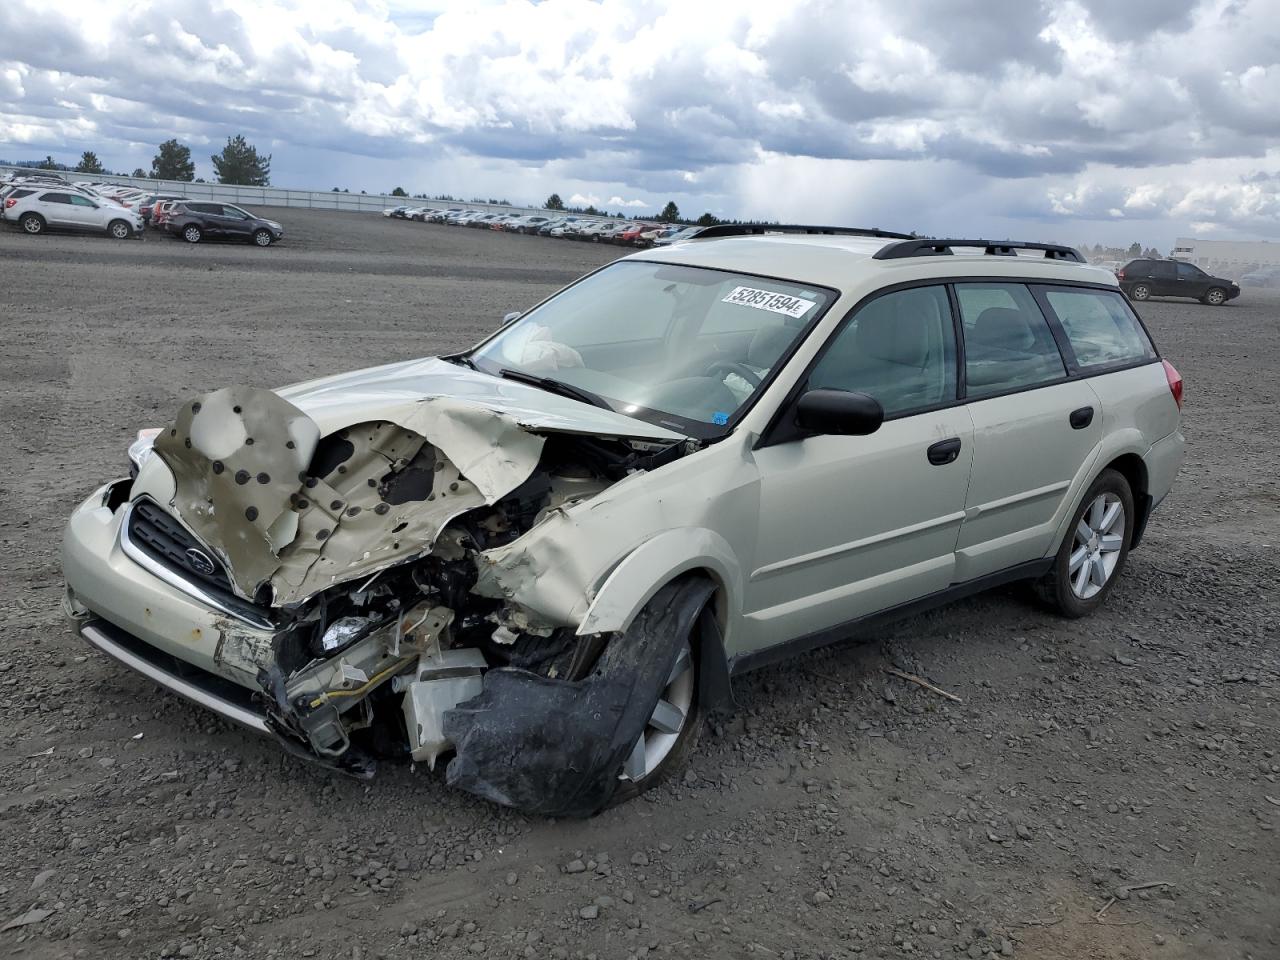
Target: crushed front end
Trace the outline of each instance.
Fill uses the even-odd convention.
[[[359,777],[372,776],[378,758],[412,759],[433,768],[441,755],[453,752],[470,715],[458,705],[485,702],[486,677],[517,686],[579,684],[600,669],[609,635],[579,635],[560,602],[538,609],[536,589],[503,580],[491,558],[556,512],[590,498],[631,473],[659,467],[691,449],[681,441],[539,432],[498,409],[436,397],[393,406],[382,419],[362,420],[325,433],[307,413],[272,391],[236,386],[191,401],[137,458],[135,476],[99,488],[72,516],[63,543],[68,608],[85,638],[122,662],[223,716],[275,737],[292,753]],[[530,807],[529,797],[508,797],[484,783],[470,757],[460,767],[460,784],[501,802]],[[604,729],[602,744],[635,733]],[[615,678],[615,698],[628,695]],[[552,798],[544,812],[562,812]]]

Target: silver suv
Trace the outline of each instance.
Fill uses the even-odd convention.
[[[1087,266],[1074,249],[1049,245],[923,240],[875,231],[729,225],[606,265],[535,306],[462,355],[411,360],[279,389],[233,386],[189,401],[163,429],[144,431],[130,449],[131,477],[100,486],[71,517],[65,536],[66,609],[88,642],[175,692],[279,741],[290,752],[359,776],[372,775],[376,751],[444,767],[449,784],[533,813],[584,815],[653,786],[691,750],[706,712],[730,705],[734,675],[854,634],[873,620],[909,614],[997,584],[1026,580],[1062,615],[1079,618],[1103,604],[1181,465],[1181,378],[1158,351],[1109,271]]]
[[[141,232],[145,224],[140,214],[104,197],[91,195],[75,186],[32,188],[28,185],[19,187],[6,196],[0,209],[0,219],[16,224],[27,234],[37,235],[51,228],[104,233],[116,239],[128,239]]]

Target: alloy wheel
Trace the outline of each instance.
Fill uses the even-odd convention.
[[[651,717],[624,764],[620,779],[637,782],[652,774],[670,754],[679,740],[692,711],[695,685],[695,672],[691,647],[686,639],[682,646]]]
[[[201,238],[201,234],[198,228],[193,227],[189,227],[184,230],[183,235],[185,240],[192,243],[198,242]]]
[[[128,238],[130,231],[127,225],[121,222],[114,222],[111,227],[111,233],[114,238],[119,239],[124,239]]]
[[[1149,287],[1144,284],[1138,284],[1133,287],[1131,294],[1131,299],[1136,300],[1143,301],[1148,299],[1150,295]]]
[[[1126,521],[1124,507],[1118,496],[1104,492],[1094,499],[1078,523],[1074,535],[1073,549],[1069,559],[1068,573],[1072,591],[1080,600],[1088,600],[1100,592],[1113,575],[1122,554]]]
[[[1220,289],[1213,289],[1208,292],[1206,299],[1209,304],[1217,306],[1222,304],[1225,300],[1225,294]]]
[[[43,228],[43,223],[35,216],[24,219],[22,225],[24,230],[28,233],[33,235],[40,233]]]
[[[265,231],[260,231],[254,235],[254,241],[258,246],[265,247],[270,245],[271,241],[271,237],[269,233]]]

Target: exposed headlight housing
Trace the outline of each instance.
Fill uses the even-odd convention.
[[[128,457],[132,466],[132,473],[135,477],[142,467],[153,454],[155,440],[161,432],[161,428],[149,428],[138,431],[136,439],[131,443],[128,449]]]

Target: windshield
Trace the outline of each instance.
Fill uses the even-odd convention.
[[[594,395],[613,410],[704,439],[724,434],[807,327],[823,313],[835,297],[831,290],[722,271],[641,261],[624,261],[608,266],[541,304],[479,347],[468,357],[479,370],[498,376],[503,369],[554,380]]]

